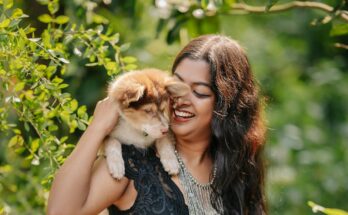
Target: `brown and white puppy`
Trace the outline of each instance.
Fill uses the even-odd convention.
[[[112,82],[109,88],[108,97],[116,99],[119,110],[119,119],[117,125],[109,135],[104,142],[104,150],[106,157],[109,170],[113,177],[119,179],[123,177],[125,173],[124,161],[122,157],[121,144],[131,144],[139,148],[145,148],[155,143],[156,148],[163,166],[166,171],[171,175],[179,173],[179,167],[174,150],[174,143],[169,130],[170,102],[170,98],[183,96],[189,92],[189,87],[184,83],[175,80],[163,71],[156,69],[146,69],[142,70],[129,72],[122,75]]]

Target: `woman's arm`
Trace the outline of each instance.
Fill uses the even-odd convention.
[[[104,139],[114,127],[118,118],[116,102],[111,99],[107,98],[98,103],[93,116],[93,120],[80,139],[76,147],[57,173],[53,182],[48,201],[48,209],[47,213],[50,215],[65,214],[63,215],[93,214],[97,213],[121,197],[128,184],[128,179],[124,178],[118,181],[112,178],[107,168],[105,160],[103,158],[95,162],[98,150]]]

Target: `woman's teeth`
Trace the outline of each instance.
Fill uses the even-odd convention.
[[[174,111],[174,112],[177,117],[188,118],[194,117],[194,114],[186,112],[175,110]]]

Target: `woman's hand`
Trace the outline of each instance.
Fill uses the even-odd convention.
[[[89,127],[91,127],[99,132],[102,132],[105,136],[109,134],[115,126],[117,122],[119,115],[118,110],[118,106],[115,100],[111,98],[107,97],[106,98],[98,102],[94,111],[93,118],[93,119]]]

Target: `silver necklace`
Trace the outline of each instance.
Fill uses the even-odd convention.
[[[192,175],[187,169],[182,159],[175,149],[175,154],[177,159],[179,163],[179,178],[182,185],[184,189],[184,194],[186,198],[190,215],[201,215],[205,214],[210,215],[214,215],[218,214],[216,210],[212,207],[210,196],[212,192],[212,187],[211,187],[214,182],[216,176],[216,172],[217,168],[214,165],[213,172],[213,177],[208,183],[204,184],[199,183]],[[222,202],[221,200],[218,202],[219,206],[222,206]]]

